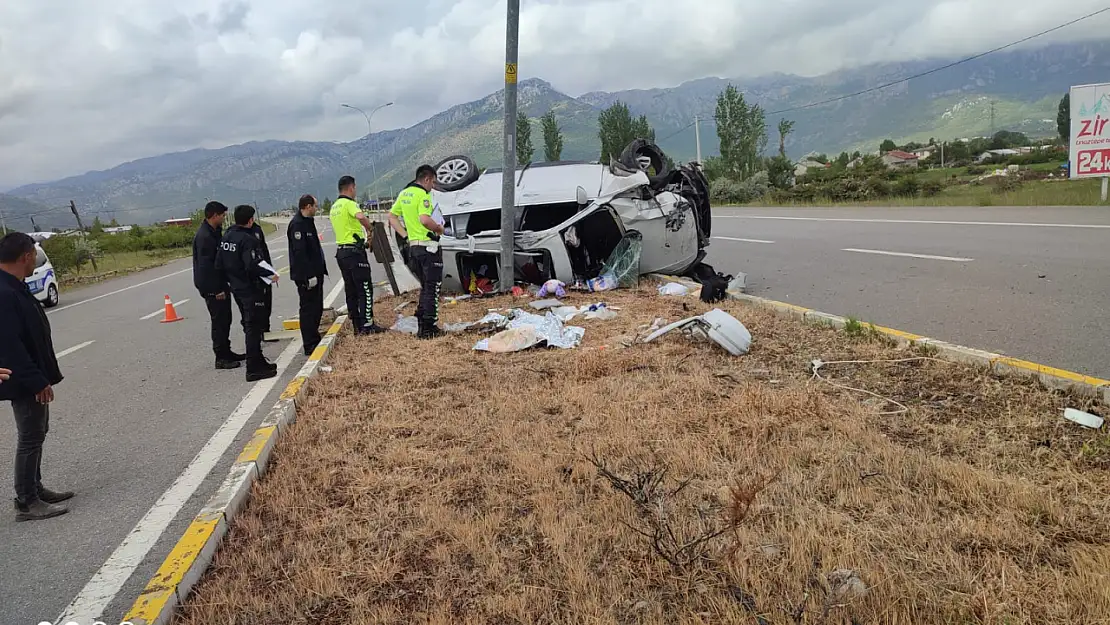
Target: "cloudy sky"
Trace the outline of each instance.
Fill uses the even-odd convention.
[[[352,140],[365,133],[365,120],[339,103],[368,107],[390,100],[397,104],[374,117],[376,128],[408,126],[450,106],[478,98],[500,88],[504,55],[505,0],[179,0],[170,3],[145,0],[6,0],[0,3],[0,189],[111,167],[123,161],[197,147],[216,147],[258,139]],[[672,85],[708,75],[743,77],[777,71],[810,75],[874,62],[977,53],[1104,7],[1103,0],[1074,0],[1061,4],[1037,0],[549,0],[521,0],[521,76],[540,76],[567,93]],[[1055,34],[1044,42],[1105,37],[1110,13]]]

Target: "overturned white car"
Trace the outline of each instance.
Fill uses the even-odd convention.
[[[595,278],[620,241],[631,231],[639,232],[642,242],[638,273],[684,274],[693,270],[703,259],[710,240],[711,217],[707,182],[700,169],[692,165],[669,169],[664,155],[652,144],[641,141],[632,143],[619,161],[608,164],[575,162],[535,163],[517,171],[514,280],[537,284],[553,278],[571,284]],[[467,291],[478,281],[491,286],[499,281],[502,172],[495,168],[479,173],[470,159],[461,156],[446,159],[437,166],[437,187],[432,197],[444,217],[446,232],[439,242],[444,255],[444,290]]]

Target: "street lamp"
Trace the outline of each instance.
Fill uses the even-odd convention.
[[[369,137],[372,133],[371,119],[375,113],[383,108],[394,105],[392,101],[375,107],[368,115],[363,109],[344,103],[340,106],[357,111],[363,115],[366,121],[368,130],[366,137]],[[376,167],[373,156],[371,156],[371,160],[373,180],[371,186],[376,183]]]

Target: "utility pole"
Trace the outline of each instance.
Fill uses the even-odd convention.
[[[38,232],[40,231],[38,226],[34,219],[34,215],[31,215],[30,218],[31,223],[34,231]]]
[[[990,106],[990,137],[993,138],[995,134],[995,101],[991,99]]]
[[[515,243],[514,231],[515,212],[516,146],[515,129],[517,118],[518,41],[520,0],[507,0],[505,87],[503,165],[502,175],[503,179],[501,220],[499,290],[503,293],[509,292],[514,285],[515,279],[514,265]]]
[[[0,234],[7,234],[6,217],[3,210],[2,206],[0,206]]]
[[[696,162],[700,165],[702,162],[702,156],[700,132],[700,119],[696,114],[694,122],[695,129],[696,149]]]
[[[85,240],[85,229],[83,223],[76,207],[75,202],[71,199],[70,204],[71,212],[76,218],[81,234],[82,239]],[[93,266],[95,272],[99,272],[94,254],[90,254],[90,260]]]
[[[944,151],[945,143],[946,142],[942,141],[940,147],[940,152],[941,168],[943,169],[945,166],[945,156]]]

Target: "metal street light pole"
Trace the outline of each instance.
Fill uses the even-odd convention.
[[[518,33],[520,0],[507,0],[506,58],[505,75],[505,89],[503,165],[503,185],[501,219],[499,290],[504,293],[511,291],[515,281],[514,263],[515,243],[514,233],[515,219],[516,140],[515,129],[517,118]]]
[[[366,137],[369,138],[372,133],[371,119],[375,113],[383,108],[391,106],[395,103],[389,102],[375,108],[368,114],[362,109],[345,103],[340,105],[342,107],[352,109],[357,111],[363,115],[366,121],[368,130]],[[370,186],[376,183],[376,165],[373,156],[371,156],[372,173],[373,179]]]

